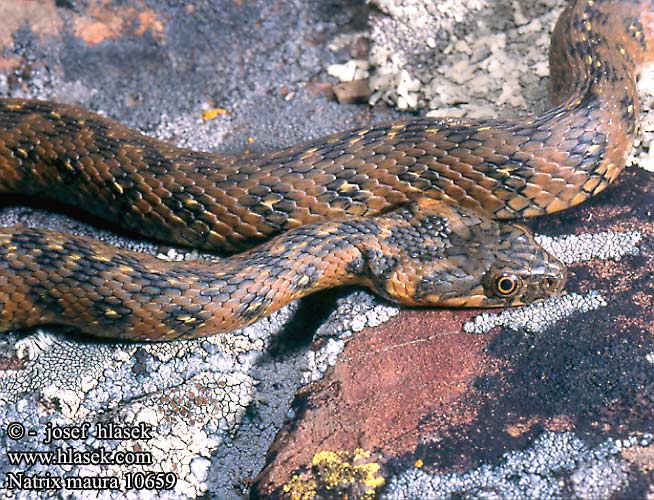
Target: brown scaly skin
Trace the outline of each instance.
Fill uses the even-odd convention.
[[[542,115],[511,122],[476,120],[419,118],[386,123],[345,132],[262,156],[230,157],[178,148],[145,136],[110,120],[74,107],[51,103],[8,99],[0,102],[0,191],[31,194],[70,204],[155,239],[209,250],[235,251],[250,247],[281,232],[308,223],[354,215],[375,215],[419,197],[448,198],[470,208],[482,208],[494,218],[505,219],[534,216],[557,211],[577,204],[604,189],[622,170],[634,136],[637,101],[635,79],[638,66],[652,57],[650,1],[580,0],[571,2],[556,25],[551,56],[554,107]]]
[[[292,257],[294,282],[305,283],[306,266],[316,265],[317,249],[333,241],[352,243],[349,252],[373,255],[380,263],[403,248],[399,240],[374,252],[360,248],[341,232],[360,216],[374,216],[423,197],[446,200],[498,219],[533,216],[558,211],[577,204],[598,193],[620,174],[633,141],[638,105],[634,81],[640,65],[652,59],[652,2],[627,0],[572,0],[556,24],[551,53],[553,108],[543,114],[513,122],[421,118],[381,124],[342,133],[269,154],[236,158],[181,149],[144,136],[111,120],[68,105],[11,99],[0,100],[0,191],[45,197],[76,206],[141,234],[173,243],[226,252],[249,248],[280,233],[306,224],[323,223],[288,235],[224,264],[229,269],[258,254],[257,277],[249,276],[244,285],[226,284],[213,316],[228,318],[213,322],[214,332],[243,325],[295,298],[315,290],[311,282],[290,294],[275,279],[275,259]],[[141,307],[97,313],[120,299],[85,285],[84,272],[92,270],[92,262],[128,258],[99,244],[70,240],[71,244],[90,250],[69,278],[76,283],[69,291],[90,309],[75,309],[75,323],[89,333],[165,339],[172,335],[165,318],[175,316],[159,303],[171,301],[159,271],[178,272],[180,266],[145,259],[143,276],[127,270],[107,274],[113,282],[136,281],[146,289],[135,303]],[[498,305],[479,299],[481,287],[493,286],[477,253],[464,257],[433,253],[433,264],[460,272],[467,285],[453,294],[450,282],[432,278],[429,292],[414,284],[431,278],[411,274],[422,267],[408,264],[377,281],[365,282],[349,257],[337,252],[339,263],[350,263],[349,272],[385,296],[410,304],[455,305]],[[4,328],[46,321],[65,322],[64,299],[46,301],[41,319],[28,314],[31,307],[39,307],[33,290],[65,268],[64,255],[46,261],[32,277],[18,277],[30,252],[52,255],[41,233],[18,230],[28,240],[10,247],[18,268],[5,265]],[[203,304],[208,299],[189,281],[179,285],[196,291],[183,300],[179,315],[195,325],[195,334],[175,323],[180,335],[203,335]],[[510,226],[500,226],[479,215],[482,225],[496,228],[479,234],[473,245],[491,248]],[[531,272],[509,246],[505,251],[511,276]],[[352,277],[325,255],[339,278],[335,281],[324,279],[318,288],[349,283]],[[95,286],[117,294],[125,290],[96,279]],[[245,317],[236,304],[255,304]],[[556,290],[559,284],[543,277],[537,288],[548,282]],[[381,229],[393,219],[377,219]],[[547,267],[545,259],[531,268]],[[146,322],[137,315],[147,309]],[[128,309],[135,319],[126,320]]]
[[[351,284],[365,285],[393,301],[415,306],[436,305],[489,307],[521,304],[560,293],[565,282],[565,267],[542,250],[522,226],[496,223],[469,210],[426,198],[388,214],[372,218],[356,216],[344,220],[309,225],[294,229],[250,251],[213,263],[195,261],[183,263],[163,261],[152,256],[122,250],[88,238],[74,237],[53,231],[22,228],[0,228],[0,330],[52,323],[71,325],[94,335],[145,340],[166,340],[210,335],[242,327],[309,293],[336,286]]]

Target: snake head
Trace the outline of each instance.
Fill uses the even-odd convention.
[[[477,307],[498,307],[526,304],[562,293],[566,279],[566,270],[563,264],[537,244],[529,230],[517,224],[499,223],[469,209],[437,201],[415,203],[397,212],[389,222],[390,232],[379,249],[368,253],[367,258],[371,287],[381,295],[393,301],[412,306]]]
[[[567,271],[565,265],[544,250],[535,242],[531,233],[522,226],[510,224],[502,230],[512,242],[510,253],[511,260],[507,259],[508,255],[499,255],[482,277],[481,282],[483,290],[483,297],[478,298],[480,307],[496,307],[528,304],[543,299],[562,294],[567,278]]]

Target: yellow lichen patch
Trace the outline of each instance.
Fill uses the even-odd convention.
[[[371,500],[375,497],[375,492],[384,485],[385,480],[380,474],[381,466],[377,463],[371,461],[371,454],[369,450],[357,449],[353,453],[345,451],[320,451],[312,457],[310,472],[294,475],[283,488],[284,492],[293,500],[311,500],[318,497],[323,498],[329,497],[354,499]]]
[[[203,111],[202,116],[203,120],[205,121],[209,121],[214,119],[220,116],[229,114],[229,110],[222,108],[214,108],[207,110]]]

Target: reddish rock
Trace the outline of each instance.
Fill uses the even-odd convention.
[[[524,446],[545,429],[560,431],[571,430],[593,442],[629,432],[647,431],[654,422],[654,377],[645,356],[654,350],[654,279],[654,228],[651,174],[634,169],[625,172],[617,185],[585,205],[556,216],[545,217],[531,223],[539,231],[550,234],[637,230],[645,233],[640,255],[619,261],[596,261],[572,266],[569,290],[581,293],[597,289],[608,301],[610,306],[585,314],[577,314],[538,335],[527,337],[520,333],[496,329],[489,334],[476,336],[462,333],[462,326],[476,311],[405,311],[385,325],[359,333],[348,343],[335,368],[320,381],[307,386],[298,393],[294,405],[296,417],[283,428],[270,450],[266,466],[256,480],[255,496],[278,498],[292,475],[310,470],[312,457],[318,452],[363,449],[377,453],[387,475],[418,463],[430,470],[467,470],[482,462],[496,459],[506,451]]]

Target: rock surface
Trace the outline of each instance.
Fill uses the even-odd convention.
[[[632,163],[616,184],[589,203],[559,215],[528,222],[572,265],[568,297],[539,308],[517,308],[501,316],[481,311],[400,311],[362,292],[321,294],[238,333],[201,340],[157,345],[100,343],[59,330],[5,334],[0,345],[0,430],[17,420],[40,434],[14,441],[0,431],[0,448],[12,450],[53,450],[56,445],[95,450],[100,444],[93,438],[42,445],[44,426],[112,421],[152,425],[154,439],[102,442],[109,451],[146,451],[155,464],[130,470],[175,471],[178,479],[173,490],[151,493],[151,497],[236,499],[246,495],[254,481],[253,497],[333,498],[347,492],[349,498],[486,495],[522,497],[643,497],[654,494],[651,439],[654,401],[654,229],[650,142],[654,132],[651,91],[645,85],[642,135]],[[511,116],[546,108],[548,34],[564,0],[491,0],[459,1],[375,0],[371,17],[362,0],[282,2],[258,0],[205,0],[185,3],[163,0],[0,2],[1,26],[0,93],[77,103],[156,136],[189,147],[239,154],[282,147],[331,132],[399,115],[381,102],[452,116]],[[30,208],[6,208],[0,215],[1,224],[20,222],[74,231],[175,259],[203,258],[194,252],[134,242],[74,220]],[[121,476],[128,469],[115,466],[13,466],[0,459],[0,473]],[[367,78],[369,71],[376,107],[337,104],[333,99],[334,74],[342,80]],[[99,498],[148,498],[146,491],[104,491]],[[4,490],[3,495],[30,499],[39,493]]]

